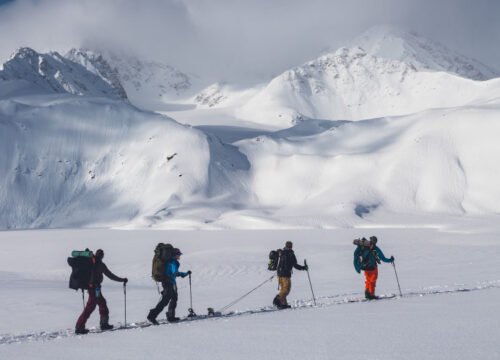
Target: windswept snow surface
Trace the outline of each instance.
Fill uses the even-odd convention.
[[[70,353],[72,359],[88,359],[89,353],[107,359],[164,359],[167,352],[169,357],[181,359],[258,359],[283,356],[290,359],[479,359],[495,359],[499,357],[497,307],[500,294],[500,273],[495,270],[500,249],[498,239],[498,218],[481,219],[432,228],[363,228],[343,230],[235,231],[164,231],[60,230],[0,232],[3,259],[0,265],[0,359],[66,359]],[[72,329],[82,308],[81,294],[67,288],[70,269],[65,260],[73,249],[104,248],[106,263],[113,272],[130,280],[127,290],[127,323],[144,321],[148,311],[158,300],[157,290],[150,277],[150,264],[154,247],[160,241],[173,243],[183,251],[181,270],[192,270],[193,308],[202,315],[208,306],[218,310],[262,283],[261,287],[228,310],[242,315],[83,336],[72,336]],[[394,255],[404,297],[374,302],[350,302],[363,297],[364,279],[352,267],[353,237],[375,235],[379,237],[379,245],[387,256]],[[273,274],[266,269],[268,252],[282,246],[286,240],[292,240],[299,262],[307,258],[317,303],[314,307],[306,272],[294,271],[289,301],[298,309],[278,312],[253,312],[269,307],[277,289],[276,281],[264,283]],[[111,322],[119,326],[124,320],[124,299],[121,284],[106,279],[102,287],[110,308]],[[383,263],[379,269],[378,294],[399,294],[392,265]],[[178,279],[179,297],[177,315],[185,316],[190,305],[188,279]],[[87,324],[91,329],[98,326],[99,318],[97,308]],[[60,337],[49,341],[42,332],[60,331]],[[446,222],[445,218],[433,217],[438,221]]]
[[[248,228],[349,227],[380,220],[395,214],[419,215],[442,214],[461,216],[491,215],[500,213],[500,199],[496,188],[500,180],[495,164],[500,162],[500,149],[497,141],[500,128],[498,117],[500,107],[496,99],[460,108],[431,110],[407,116],[391,117],[355,122],[309,120],[289,129],[276,132],[221,128],[202,128],[204,132],[180,125],[166,117],[138,110],[126,104],[103,99],[46,97],[0,101],[1,146],[0,165],[3,172],[0,211],[2,228],[45,227],[66,227],[88,225],[139,227],[152,226],[163,228]]]
[[[289,130],[238,142],[238,146],[248,157],[251,164],[251,186],[260,204],[277,209],[277,213],[324,217],[329,215],[340,220],[350,213],[363,217],[379,210],[400,213],[412,212],[417,213],[482,214],[500,212],[500,192],[496,189],[500,179],[495,167],[489,161],[500,162],[500,147],[495,139],[500,135],[499,108],[485,106],[459,109],[434,110],[404,117],[385,118],[355,122],[319,122],[309,121]],[[311,133],[316,128],[317,133]]]
[[[12,100],[0,101],[0,167],[1,171],[0,212],[0,226],[4,228],[15,227],[51,227],[123,222],[145,213],[152,215],[160,209],[204,195],[208,187],[210,166],[209,143],[203,133],[181,125],[166,117],[140,111],[124,103],[103,99],[47,97],[36,97],[27,102]]]

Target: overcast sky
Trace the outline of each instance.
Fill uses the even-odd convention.
[[[61,50],[79,46],[113,48],[121,49],[165,61],[183,70],[228,80],[275,74],[315,57],[326,48],[336,48],[373,25],[386,24],[405,29],[411,29],[498,69],[500,65],[500,0],[196,0],[10,0],[0,0],[0,23],[0,59],[4,60],[18,47],[29,46],[39,51]]]

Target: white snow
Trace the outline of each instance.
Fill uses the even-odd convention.
[[[0,264],[0,318],[0,342],[15,334],[20,343],[0,345],[0,357],[4,359],[65,359],[70,351],[73,359],[86,359],[90,354],[108,359],[162,359],[166,356],[185,359],[213,359],[228,358],[249,359],[283,356],[292,359],[357,359],[361,357],[373,359],[490,359],[498,357],[496,308],[500,287],[496,266],[498,219],[434,228],[372,228],[320,231],[211,231],[191,232],[159,231],[68,230],[0,232],[4,258]],[[39,332],[72,329],[82,307],[81,294],[67,288],[69,272],[65,259],[74,248],[105,249],[105,261],[113,272],[131,279],[127,291],[127,322],[143,321],[149,308],[156,304],[159,296],[150,277],[150,263],[154,247],[160,241],[171,242],[182,249],[181,270],[193,269],[193,308],[202,315],[208,307],[221,308],[263,282],[273,274],[266,269],[268,251],[283,246],[285,240],[292,240],[299,262],[307,258],[318,306],[314,308],[306,272],[295,271],[290,299],[293,304],[307,306],[294,310],[255,314],[101,334],[74,336],[63,332],[58,340],[44,340]],[[387,256],[394,254],[402,290],[408,297],[380,301],[345,304],[346,300],[363,298],[363,276],[356,274],[352,266],[353,238],[378,234],[380,246]],[[277,290],[274,280],[254,292],[229,310],[242,311],[269,306]],[[111,322],[118,325],[124,321],[124,302],[121,284],[105,280],[103,290],[111,310]],[[398,288],[391,264],[381,264],[377,290],[378,294],[398,294]],[[179,279],[178,315],[186,315],[189,304],[188,279]],[[87,324],[91,328],[98,326],[97,309]],[[19,335],[34,334],[31,340],[22,340]]]

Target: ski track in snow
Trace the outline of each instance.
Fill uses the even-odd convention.
[[[404,292],[403,297],[392,293],[384,294],[380,295],[380,300],[391,300],[422,297],[432,295],[446,295],[500,288],[500,280],[480,282],[473,286],[457,285],[433,286],[427,287],[420,291],[410,291]],[[316,305],[313,304],[313,300],[294,300],[291,310],[301,310],[320,307],[329,307],[339,305],[372,302],[361,297],[362,293],[350,293],[319,297],[316,300]],[[22,334],[18,335],[6,334],[0,335],[0,345],[3,345],[54,340],[77,336],[72,329],[68,329],[57,331],[43,331],[36,333]],[[199,315],[194,318],[183,317],[179,324],[170,324],[179,326],[184,323],[188,323],[192,321],[226,319],[236,317],[267,313],[281,311],[272,306],[240,311],[237,310],[215,316]],[[154,326],[146,321],[128,323],[125,328],[120,322],[113,330],[107,331],[102,331],[97,328],[91,328],[89,334],[98,334],[104,332],[110,332],[124,330],[135,330]],[[160,325],[165,325],[169,323],[165,320],[159,320]]]

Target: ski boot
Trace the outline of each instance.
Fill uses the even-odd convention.
[[[115,327],[114,326],[108,323],[101,323],[100,326],[100,328],[102,331],[111,330]]]
[[[167,312],[167,320],[169,323],[173,323],[181,321],[180,320],[180,318],[176,317],[175,316],[175,312]]]
[[[100,329],[103,331],[109,330],[113,329],[114,326],[109,324],[109,316],[101,316],[100,323]]]
[[[148,321],[150,322],[154,325],[159,325],[159,322],[157,321],[155,316],[153,316],[152,310],[151,310],[148,315],[147,318]]]
[[[291,308],[291,305],[287,304],[285,304],[279,303],[277,306],[278,309],[281,310],[287,309]]]
[[[75,334],[82,335],[84,335],[89,333],[89,330],[85,328],[76,328],[75,330]]]
[[[373,294],[372,294],[367,290],[365,290],[365,298],[368,300],[375,300],[379,298],[379,297]]]

